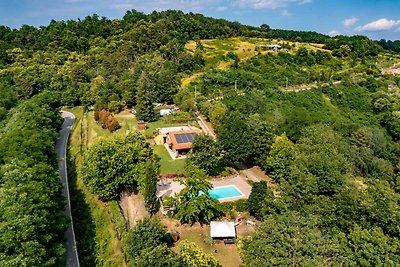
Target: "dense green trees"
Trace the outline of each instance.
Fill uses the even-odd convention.
[[[54,148],[58,130],[61,124],[61,119],[58,108],[53,95],[46,93],[42,93],[22,103],[10,112],[10,117],[0,132],[0,229],[1,233],[0,244],[0,266],[42,266],[63,265],[64,243],[63,235],[67,221],[61,212],[64,206],[64,201],[62,195],[62,187],[57,169],[57,162]]]
[[[111,20],[93,15],[79,21],[52,21],[47,27],[35,28],[26,24],[19,30],[12,30],[3,26],[0,31],[0,67],[8,69],[0,75],[9,75],[16,86],[13,90],[22,98],[31,96],[46,89],[60,91],[64,105],[89,105],[97,103],[106,104],[112,101],[135,105],[137,100],[141,101],[143,92],[138,97],[136,93],[144,83],[148,84],[144,91],[149,91],[145,101],[154,102],[171,102],[173,94],[176,93],[180,80],[176,75],[180,72],[190,72],[203,66],[204,60],[200,50],[192,55],[185,51],[184,44],[191,39],[198,39],[250,35],[263,35],[257,28],[219,19],[207,18],[199,14],[185,14],[180,11],[153,12],[149,16],[131,9],[122,20]],[[143,71],[146,77],[141,77]]]
[[[400,51],[400,40],[395,40],[395,41],[380,39],[382,40],[378,41],[379,45],[380,45],[385,49],[393,51],[399,53]]]
[[[104,139],[91,146],[85,157],[81,172],[84,181],[92,192],[99,195],[100,199],[105,200],[117,199],[120,193],[124,190],[132,190],[139,189],[146,197],[148,207],[152,210],[154,209],[154,201],[152,195],[155,191],[152,185],[156,183],[156,178],[158,171],[158,163],[149,144],[145,140],[142,134],[137,132],[133,132],[125,136],[113,136],[108,139]]]
[[[143,267],[151,266],[160,267],[185,267],[189,266],[198,267],[215,267],[219,266],[217,260],[210,254],[205,253],[194,243],[186,241],[180,242],[178,251],[174,252],[167,246],[172,244],[171,236],[166,232],[166,228],[158,221],[147,219],[138,222],[133,229],[128,232],[124,240],[124,251],[128,261],[128,266]]]
[[[400,260],[399,253],[399,247],[400,243],[398,238],[390,238],[384,234],[380,228],[374,227],[370,230],[364,229],[356,225],[347,237],[346,243],[344,245],[346,260],[347,265],[362,266],[396,266]]]
[[[253,184],[252,189],[247,202],[248,210],[250,214],[251,215],[259,219],[262,219],[268,209],[273,209],[272,205],[271,205],[274,199],[274,197],[273,193],[270,188],[269,190],[267,183],[265,181],[261,181]]]
[[[272,178],[278,182],[280,182],[284,178],[288,176],[289,166],[293,158],[293,152],[294,145],[287,137],[285,133],[280,136],[276,137],[274,142],[271,146],[270,151],[266,160],[264,164],[264,168],[268,171]]]
[[[210,136],[205,135],[196,137],[193,143],[192,148],[188,156],[187,164],[197,166],[204,170],[207,175],[215,175],[220,174],[224,167],[224,165],[222,153],[218,145]]]
[[[246,117],[238,112],[233,112],[225,117],[219,130],[218,131],[218,139],[224,152],[224,159],[230,164],[235,164],[236,162],[245,161],[251,156],[252,151],[249,149],[251,140],[250,131],[249,126],[245,122]]]
[[[16,31],[0,25],[0,214],[0,266],[29,265],[35,266],[60,265],[63,259],[62,236],[66,219],[58,213],[63,207],[54,154],[55,135],[62,122],[58,112],[59,104],[104,107],[117,112],[121,106],[136,107],[138,119],[155,120],[153,102],[176,102],[189,114],[199,109],[213,123],[218,135],[217,143],[205,136],[197,138],[188,159],[189,167],[186,187],[176,199],[177,207],[176,216],[184,223],[207,222],[220,214],[220,206],[207,193],[211,186],[204,178],[219,173],[223,165],[241,162],[261,165],[276,182],[277,199],[265,183],[255,183],[246,208],[251,214],[264,221],[258,232],[244,242],[242,254],[245,266],[330,265],[369,266],[395,266],[399,260],[399,161],[400,147],[399,96],[400,78],[382,76],[375,63],[383,48],[398,52],[398,41],[375,42],[361,36],[338,36],[334,38],[311,32],[272,30],[265,24],[257,28],[191,13],[176,11],[153,12],[147,15],[131,9],[121,20],[111,20],[94,15],[79,21],[53,21],[46,27],[37,28],[25,25]],[[153,214],[157,209],[156,188],[157,162],[148,143],[136,132],[125,137],[117,136],[93,145],[88,151],[81,171],[89,188],[103,200],[115,199],[124,189],[139,189],[144,196],[148,211]],[[124,250],[131,266],[217,266],[216,261],[190,244],[182,244],[179,254],[169,250],[164,228],[157,222],[145,220],[127,235]],[[182,77],[202,68],[207,60],[200,39],[253,36],[324,44],[323,48],[293,47],[290,52],[262,53],[243,61],[234,51],[226,55],[236,62],[225,69],[207,69],[193,82],[201,96],[193,94],[193,84],[183,89],[179,88]],[[287,83],[289,87],[304,84],[316,84],[323,87],[296,93],[283,93]],[[196,49],[193,53],[184,48],[188,40],[198,40]],[[235,92],[235,82],[242,93]]]
[[[151,85],[150,80],[143,72],[138,81],[138,85],[136,99],[136,114],[139,120],[143,120],[149,122],[156,120],[156,115],[154,109],[151,93],[152,83]]]
[[[296,212],[291,212],[278,216],[268,216],[256,233],[250,238],[244,240],[244,253],[243,258],[245,266],[293,266],[311,266],[343,264],[346,261],[338,257],[339,245],[320,229],[320,222],[319,217],[312,215],[305,217]]]
[[[143,220],[138,222],[132,230],[128,231],[124,240],[124,251],[130,266],[140,267],[153,266],[172,266],[176,267],[180,266],[184,266],[183,262],[180,257],[169,248],[166,246],[171,244],[172,240],[170,236],[167,234],[166,229],[160,222],[148,219]]]
[[[31,265],[56,265],[62,263],[64,248],[62,240],[62,233],[66,225],[66,218],[61,214],[60,210],[62,209],[61,188],[57,171],[49,166],[41,163],[33,167],[27,167],[27,165],[19,161],[14,162],[3,166],[1,170],[2,175],[1,179],[0,196],[0,219],[1,217],[0,229],[2,233],[0,241],[0,261],[2,266]]]
[[[243,256],[244,266],[286,266],[295,264],[299,266],[321,265],[328,266],[344,265],[349,266],[396,266],[398,260],[399,246],[399,241],[397,237],[391,238],[383,232],[381,228],[375,226],[368,230],[357,225],[350,229],[348,233],[338,232],[334,230],[326,229],[323,225],[323,218],[317,215],[302,215],[297,212],[288,212],[280,215],[272,215],[267,217],[255,234],[250,238],[245,239],[243,245],[244,252]]]
[[[205,172],[196,166],[192,165],[189,165],[186,170],[188,177],[183,182],[185,188],[180,192],[176,198],[176,209],[175,216],[184,223],[193,224],[196,222],[205,223],[209,223],[213,219],[219,216],[221,212],[220,210],[218,201],[211,197],[208,192],[212,187],[211,183],[206,180],[207,176]]]

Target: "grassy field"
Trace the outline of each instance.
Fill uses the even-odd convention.
[[[180,174],[184,174],[184,169],[186,161],[186,159],[181,159],[173,160],[168,153],[166,149],[163,145],[154,145],[154,153],[160,157],[160,173],[163,174],[169,174],[173,173]]]
[[[122,132],[133,131],[137,129],[137,121],[135,116],[128,110],[125,110],[118,114],[115,114],[115,118],[117,119],[121,126],[121,127],[118,131]]]
[[[161,217],[161,222],[169,228],[167,229],[177,231],[180,233],[180,240],[187,240],[195,243],[206,253],[212,254],[218,261],[222,267],[238,267],[242,263],[239,255],[237,245],[226,245],[222,243],[224,242],[219,242],[212,244],[209,242],[210,238],[210,229],[209,225],[201,225],[197,223],[193,225],[181,225],[177,220],[165,217]],[[179,250],[179,246],[180,242],[178,242],[174,248],[175,251]]]
[[[107,130],[103,130],[94,120],[92,112],[84,113],[83,107],[76,107],[69,110],[77,117],[69,141],[68,171],[71,195],[73,217],[79,256],[82,266],[90,266],[94,265],[105,266],[124,266],[124,258],[122,252],[122,244],[119,224],[113,222],[120,222],[122,216],[119,212],[115,212],[115,204],[104,203],[98,200],[96,196],[90,193],[83,183],[79,173],[80,166],[83,158],[83,152],[96,140],[111,135]]]
[[[282,41],[273,39],[242,37],[235,37],[237,38],[217,39],[200,40],[203,46],[203,53],[205,61],[205,65],[202,70],[192,74],[192,75],[185,77],[181,80],[183,87],[187,87],[189,84],[208,70],[213,69],[217,69],[226,70],[233,62],[233,60],[227,57],[228,52],[234,52],[241,61],[247,60],[259,54],[276,53],[275,51],[256,51],[256,47],[272,44],[282,44]],[[330,51],[323,49],[321,44],[293,42],[284,42],[291,46],[290,53],[295,53],[301,46],[314,51],[319,50]],[[194,53],[196,49],[196,41],[189,41],[185,46],[186,50],[191,53]]]
[[[241,262],[237,247],[236,245],[226,245],[220,242],[212,245],[204,240],[209,239],[209,226],[201,229],[197,229],[192,227],[182,234],[185,236],[182,239],[188,240],[195,243],[206,253],[212,254],[218,261],[221,266],[226,267],[236,267],[240,266]]]

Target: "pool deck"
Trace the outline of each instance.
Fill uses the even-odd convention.
[[[211,179],[210,181],[214,188],[217,187],[232,185],[235,185],[243,194],[242,196],[234,197],[226,199],[221,199],[220,202],[225,202],[234,201],[240,199],[246,199],[249,197],[251,190],[251,186],[247,182],[247,181],[237,174],[236,176],[224,178],[215,179]],[[167,180],[169,181],[158,182],[157,185],[157,194],[156,192],[157,197],[173,196],[181,191],[185,187],[178,181]]]
[[[210,181],[215,189],[215,187],[218,187],[231,185],[235,185],[243,194],[244,195],[236,197],[225,199],[221,199],[220,202],[225,202],[234,201],[240,199],[247,199],[249,196],[251,191],[251,187],[241,176],[237,175],[232,177],[226,178],[213,179]]]

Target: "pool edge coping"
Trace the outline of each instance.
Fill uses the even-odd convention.
[[[213,189],[219,188],[230,187],[235,187],[235,189],[241,194],[238,196],[228,197],[224,198],[216,199],[218,201],[225,200],[223,201],[235,198],[241,199],[242,198],[247,196],[234,184],[230,184],[232,185],[228,185],[213,187]]]

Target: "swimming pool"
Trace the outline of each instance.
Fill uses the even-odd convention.
[[[227,185],[229,186],[224,186],[216,187],[208,191],[211,197],[212,197],[218,200],[223,200],[231,198],[239,197],[245,195],[234,185]]]

